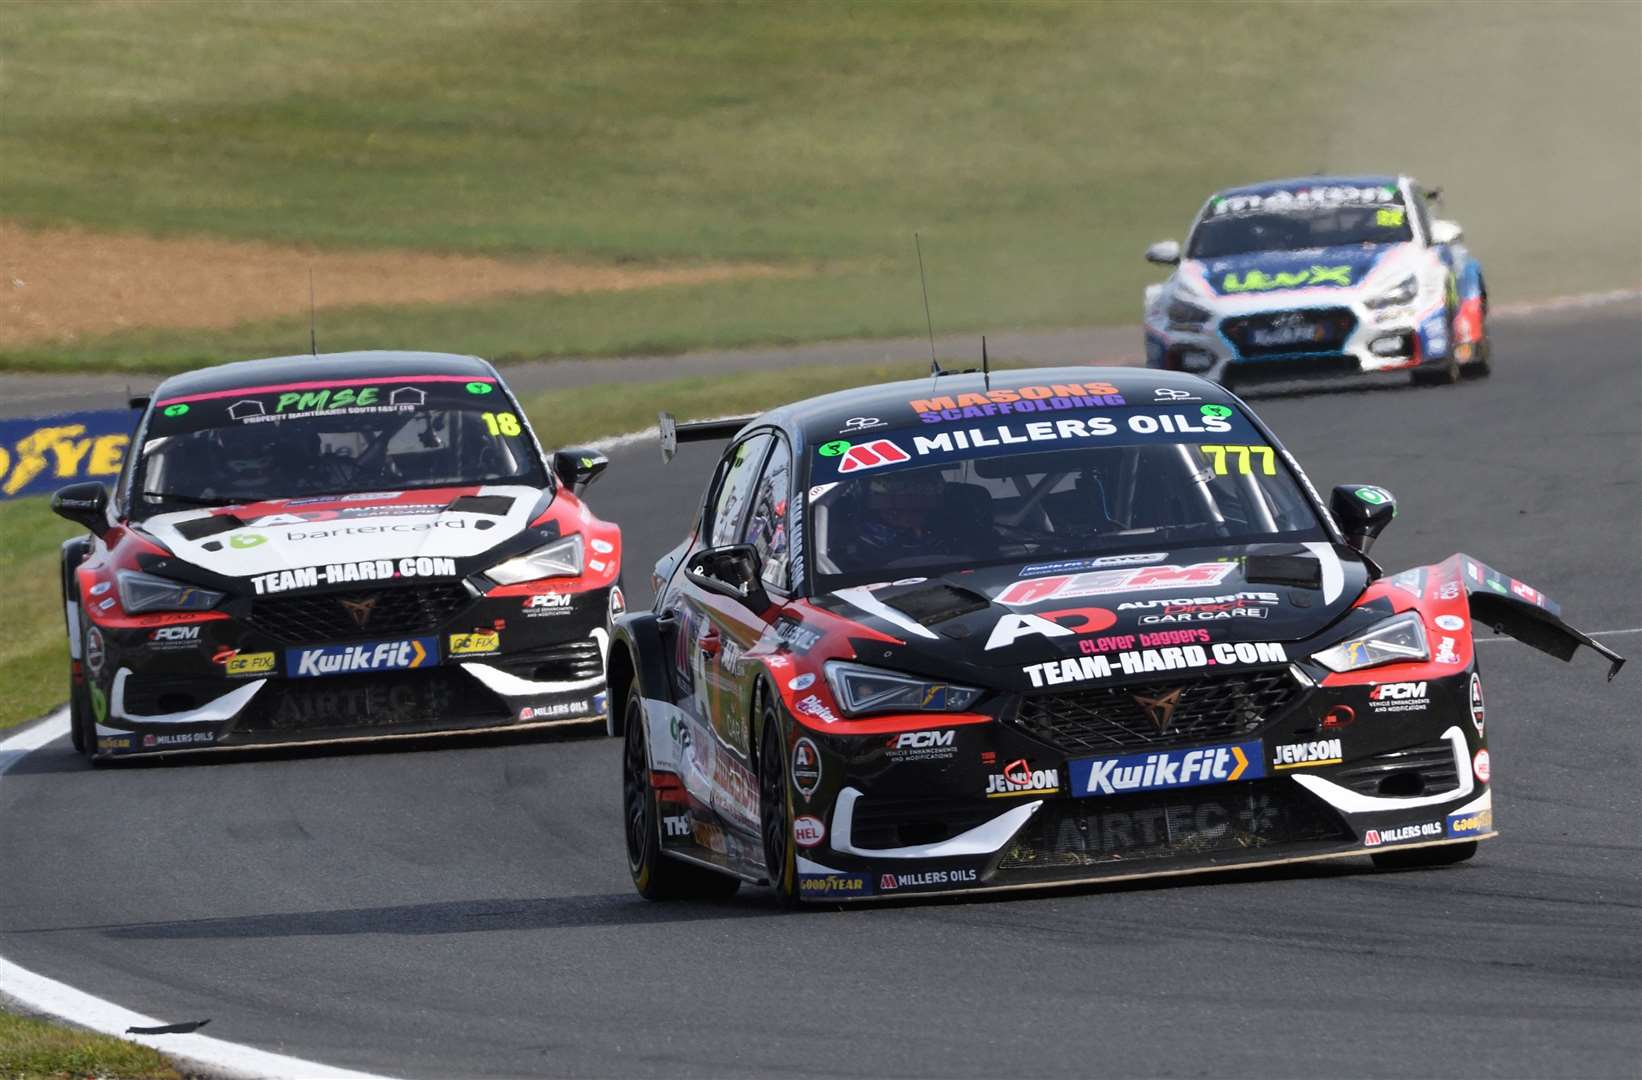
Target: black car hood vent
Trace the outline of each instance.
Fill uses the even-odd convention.
[[[176,531],[184,538],[191,541],[196,541],[210,536],[244,527],[247,523],[233,514],[221,514],[179,522],[175,525]]]
[[[1322,565],[1316,557],[1309,554],[1251,554],[1246,557],[1244,579],[1249,584],[1285,585],[1319,590],[1322,585]]]
[[[461,512],[500,516],[506,516],[516,500],[511,496],[493,495],[463,495],[454,500],[444,509],[448,512]]]
[[[909,615],[922,625],[933,626],[990,607],[990,600],[983,595],[964,588],[939,582],[921,582],[916,584],[889,587],[876,591],[875,596],[885,604]]]

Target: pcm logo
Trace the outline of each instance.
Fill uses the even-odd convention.
[[[566,593],[543,593],[530,596],[525,605],[526,610],[539,610],[571,607],[573,594]]]
[[[149,640],[157,642],[197,642],[200,637],[200,628],[197,624],[189,626],[172,626],[159,628],[150,633]]]
[[[942,731],[922,731],[901,733],[892,744],[895,749],[924,749],[954,747],[956,731],[952,729]]]
[[[1373,701],[1404,700],[1425,699],[1427,691],[1427,682],[1385,683],[1377,685],[1369,694],[1369,699]]]

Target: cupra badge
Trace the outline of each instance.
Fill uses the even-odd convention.
[[[357,625],[363,628],[368,621],[377,599],[376,597],[370,597],[362,600],[342,600],[341,604],[346,609]]]
[[[1138,695],[1134,695],[1134,701],[1144,711],[1161,732],[1168,727],[1174,711],[1185,688],[1180,687],[1156,698],[1149,698]]]

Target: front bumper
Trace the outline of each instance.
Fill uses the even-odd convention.
[[[1191,372],[1224,383],[1250,383],[1372,374],[1447,364],[1453,350],[1469,353],[1470,342],[1455,342],[1442,302],[1374,311],[1355,299],[1334,302],[1218,312],[1199,329],[1172,328],[1160,311],[1149,312],[1145,330],[1148,367]]]
[[[1222,751],[1222,780],[1210,777],[1205,743],[1177,740],[1153,748],[1087,755],[1055,756],[1051,748],[1021,733],[1009,720],[958,730],[950,758],[910,760],[886,766],[882,738],[851,747],[852,740],[807,734],[823,748],[823,776],[834,758],[841,785],[828,797],[794,802],[826,825],[823,839],[799,851],[800,896],[817,902],[1007,889],[1207,872],[1356,856],[1397,848],[1466,842],[1494,836],[1485,741],[1468,719],[1463,702],[1468,673],[1432,683],[1422,710],[1376,709],[1367,696],[1370,687],[1314,689],[1270,723],[1208,747]],[[1342,704],[1360,718],[1337,730],[1320,726]],[[1014,770],[1018,785],[990,780],[985,769]],[[1197,766],[1197,782],[1180,783]]]
[[[93,756],[103,757],[382,738],[580,723],[601,718],[604,711],[609,589],[585,592],[548,607],[519,596],[478,597],[435,627],[387,627],[369,639],[316,642],[277,637],[264,624],[233,618],[139,627],[97,626],[96,668],[82,664],[82,698],[94,721]]]

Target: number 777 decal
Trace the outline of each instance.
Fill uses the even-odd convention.
[[[1213,472],[1218,476],[1228,475],[1227,456],[1235,458],[1238,475],[1251,475],[1251,454],[1259,456],[1262,475],[1275,475],[1274,450],[1269,446],[1201,444],[1197,447],[1209,458]]]

